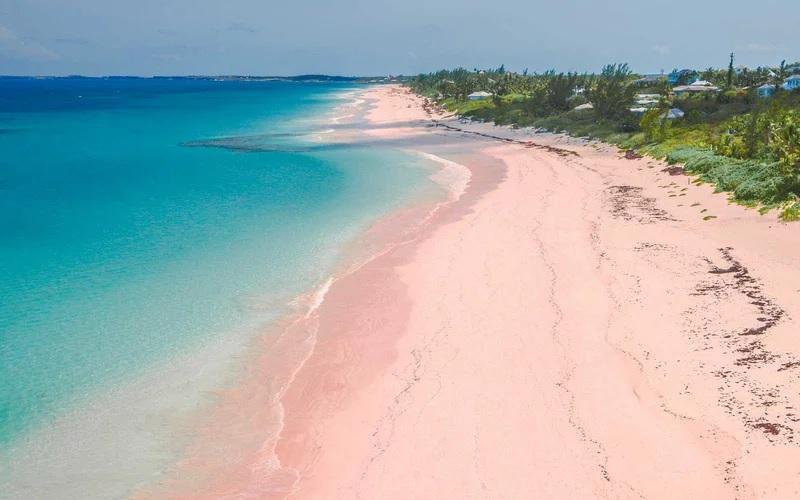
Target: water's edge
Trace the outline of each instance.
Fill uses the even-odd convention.
[[[286,316],[278,315],[267,321],[240,326],[239,333],[229,334],[208,342],[177,357],[150,367],[140,376],[111,390],[85,394],[71,409],[0,453],[0,461],[9,465],[2,483],[10,499],[43,495],[49,498],[65,498],[79,492],[82,498],[118,498],[149,484],[157,484],[165,472],[184,455],[186,446],[195,439],[198,426],[217,406],[220,394],[237,383],[245,373],[254,349]],[[337,276],[350,272],[374,251],[367,227],[353,242],[349,242],[327,278],[294,301],[287,310],[289,314],[311,315],[324,299],[325,293]],[[364,103],[357,93],[348,92],[346,104],[359,109]],[[337,123],[353,115],[341,114],[338,107],[331,113],[339,115],[322,119]],[[422,158],[432,173],[440,171],[436,158]],[[393,212],[406,210],[421,200],[409,200]],[[431,202],[429,193],[424,202]]]

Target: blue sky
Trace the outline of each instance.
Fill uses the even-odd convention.
[[[680,67],[726,66],[729,52],[737,53],[737,64],[778,64],[781,59],[800,60],[800,1],[781,0],[684,2],[660,0],[485,0],[227,0],[0,0],[0,74],[100,74],[245,74],[278,75],[313,73],[374,75],[424,72],[446,67],[484,67],[504,64],[511,69],[539,71],[554,67],[561,70],[596,71],[606,62],[629,62],[637,72],[655,72]]]

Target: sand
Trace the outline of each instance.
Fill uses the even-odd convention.
[[[222,396],[221,414],[249,415],[244,425],[209,427],[207,438],[218,446],[198,446],[156,496],[196,498],[386,499],[659,498],[797,498],[800,491],[800,361],[797,319],[800,311],[800,226],[778,223],[775,216],[728,204],[725,197],[652,159],[627,159],[610,146],[557,136],[463,122],[438,112],[401,87],[387,86],[366,90],[370,137],[437,158],[453,187],[445,201],[408,209],[375,225],[383,251],[359,268],[336,277],[316,309],[287,321],[277,339],[262,347],[242,385]]]

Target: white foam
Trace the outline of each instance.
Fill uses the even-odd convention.
[[[315,313],[324,301],[325,297],[330,289],[334,282],[334,278],[330,277],[319,287],[315,291],[312,296],[312,299],[305,317],[308,318]]]
[[[429,160],[439,163],[442,167],[435,173],[430,176],[431,181],[432,180],[447,190],[450,196],[450,201],[454,201],[460,198],[466,190],[472,176],[470,170],[462,164],[428,153],[422,152],[417,152],[422,156]]]

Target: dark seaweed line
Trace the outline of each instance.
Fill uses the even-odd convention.
[[[752,429],[762,431],[771,443],[777,442],[779,434],[785,442],[794,443],[794,429],[790,424],[800,421],[784,397],[785,413],[770,417],[780,421],[770,421],[768,415],[756,416],[748,411],[746,402],[737,399],[729,389],[734,384],[747,389],[754,399],[749,405],[752,409],[759,408],[765,409],[780,404],[783,396],[782,385],[771,387],[759,386],[752,377],[747,376],[747,371],[758,366],[777,365],[777,372],[783,372],[800,366],[800,362],[787,353],[772,353],[759,338],[764,335],[785,317],[786,312],[765,294],[759,282],[740,261],[733,256],[732,247],[723,247],[718,249],[728,267],[719,267],[706,260],[711,266],[707,273],[721,277],[731,276],[731,281],[727,283],[699,283],[696,288],[696,295],[718,294],[727,288],[737,291],[745,296],[758,311],[757,325],[741,330],[738,334],[725,336],[732,351],[737,357],[730,368],[720,370],[714,374],[723,379],[721,399],[722,406],[732,415],[737,415]]]
[[[449,130],[491,139],[509,143],[519,144],[526,147],[540,149],[565,157],[571,156],[580,157],[578,153],[574,151],[547,145],[536,143],[532,141],[526,141],[502,137],[480,132],[467,130],[446,124],[436,120],[432,120],[435,127],[441,127]]]

